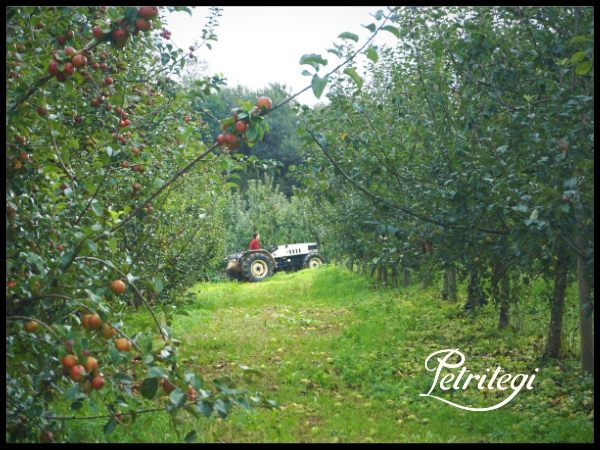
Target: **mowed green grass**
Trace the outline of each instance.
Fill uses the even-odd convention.
[[[533,295],[523,299],[517,311],[519,330],[498,331],[495,305],[488,305],[472,317],[462,314],[462,303],[450,304],[437,298],[439,290],[421,290],[418,285],[407,288],[374,290],[367,279],[341,268],[329,267],[279,275],[260,283],[219,282],[198,284],[192,288],[193,302],[184,315],[176,315],[171,331],[182,342],[179,361],[208,380],[229,375],[238,387],[261,392],[281,405],[280,409],[257,408],[249,412],[236,408],[227,419],[182,417],[181,433],[178,437],[165,413],[139,415],[134,425],[119,430],[104,438],[110,442],[179,442],[191,429],[197,431],[197,442],[593,442],[593,386],[591,377],[581,374],[576,356],[559,361],[540,362],[548,316],[546,303]],[[434,399],[418,396],[429,391],[434,374],[425,370],[424,362],[429,353],[446,348],[458,348],[465,354],[467,368],[477,374],[500,365],[508,372],[531,374],[540,367],[533,390],[524,390],[505,407],[489,412],[462,411]],[[458,403],[474,406],[491,406],[506,397],[506,392],[469,390],[444,395]],[[570,288],[567,316],[577,309],[574,291]],[[245,376],[240,364],[258,370],[258,375]],[[137,319],[140,329],[151,322]],[[102,427],[89,423],[83,427]]]

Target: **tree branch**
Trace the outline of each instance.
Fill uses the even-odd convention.
[[[86,212],[89,208],[100,191],[100,190],[107,178],[108,172],[109,171],[105,169],[105,173],[103,178],[93,195],[87,203],[83,210],[82,210],[74,224],[74,226],[78,225]]]
[[[50,326],[43,322],[38,319],[24,316],[9,316],[5,318],[7,319],[5,320],[19,320],[34,321],[40,324],[46,328],[53,336],[61,342],[62,342],[62,338],[55,333],[55,332]]]
[[[495,230],[478,227],[470,227],[462,225],[453,225],[441,222],[414,212],[396,203],[381,197],[371,192],[353,180],[346,173],[337,163],[325,149],[318,140],[312,131],[307,126],[307,130],[311,137],[334,167],[341,173],[343,177],[355,187],[369,197],[379,202],[390,205],[392,207],[401,211],[406,214],[416,218],[421,221],[434,224],[444,228],[448,228],[470,230],[478,231],[490,234],[501,235],[507,235],[510,230]]]

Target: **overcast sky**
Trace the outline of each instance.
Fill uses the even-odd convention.
[[[328,69],[333,68],[338,57],[326,52],[340,33],[347,31],[360,35],[359,46],[371,33],[362,26],[376,21],[371,15],[383,7],[252,7],[224,7],[216,31],[218,39],[211,51],[204,46],[196,56],[208,63],[208,74],[221,73],[227,78],[229,87],[240,84],[252,89],[259,89],[266,86],[271,82],[279,82],[286,85],[296,92],[310,84],[310,77],[300,75],[303,70],[311,67],[299,65],[300,56],[307,53],[319,53],[329,61]],[[206,22],[209,7],[195,7],[192,18],[185,12],[172,13],[167,16],[168,24],[167,29],[172,32],[171,41],[185,51],[195,41],[201,41],[201,31]],[[310,89],[296,99],[311,106],[318,102]],[[383,32],[375,38],[374,44],[395,43],[395,38],[387,32]]]

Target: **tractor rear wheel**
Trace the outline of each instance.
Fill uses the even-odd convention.
[[[241,266],[242,275],[247,280],[252,282],[261,281],[273,275],[274,268],[272,260],[266,255],[259,253],[251,253],[242,259]]]
[[[325,260],[320,254],[316,253],[310,253],[304,258],[303,267],[306,268],[315,268],[320,266],[324,264]]]

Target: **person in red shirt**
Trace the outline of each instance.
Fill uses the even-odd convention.
[[[250,241],[249,246],[249,250],[259,250],[260,248],[260,240],[259,242],[260,237],[259,233],[254,233],[253,235],[253,239]]]

